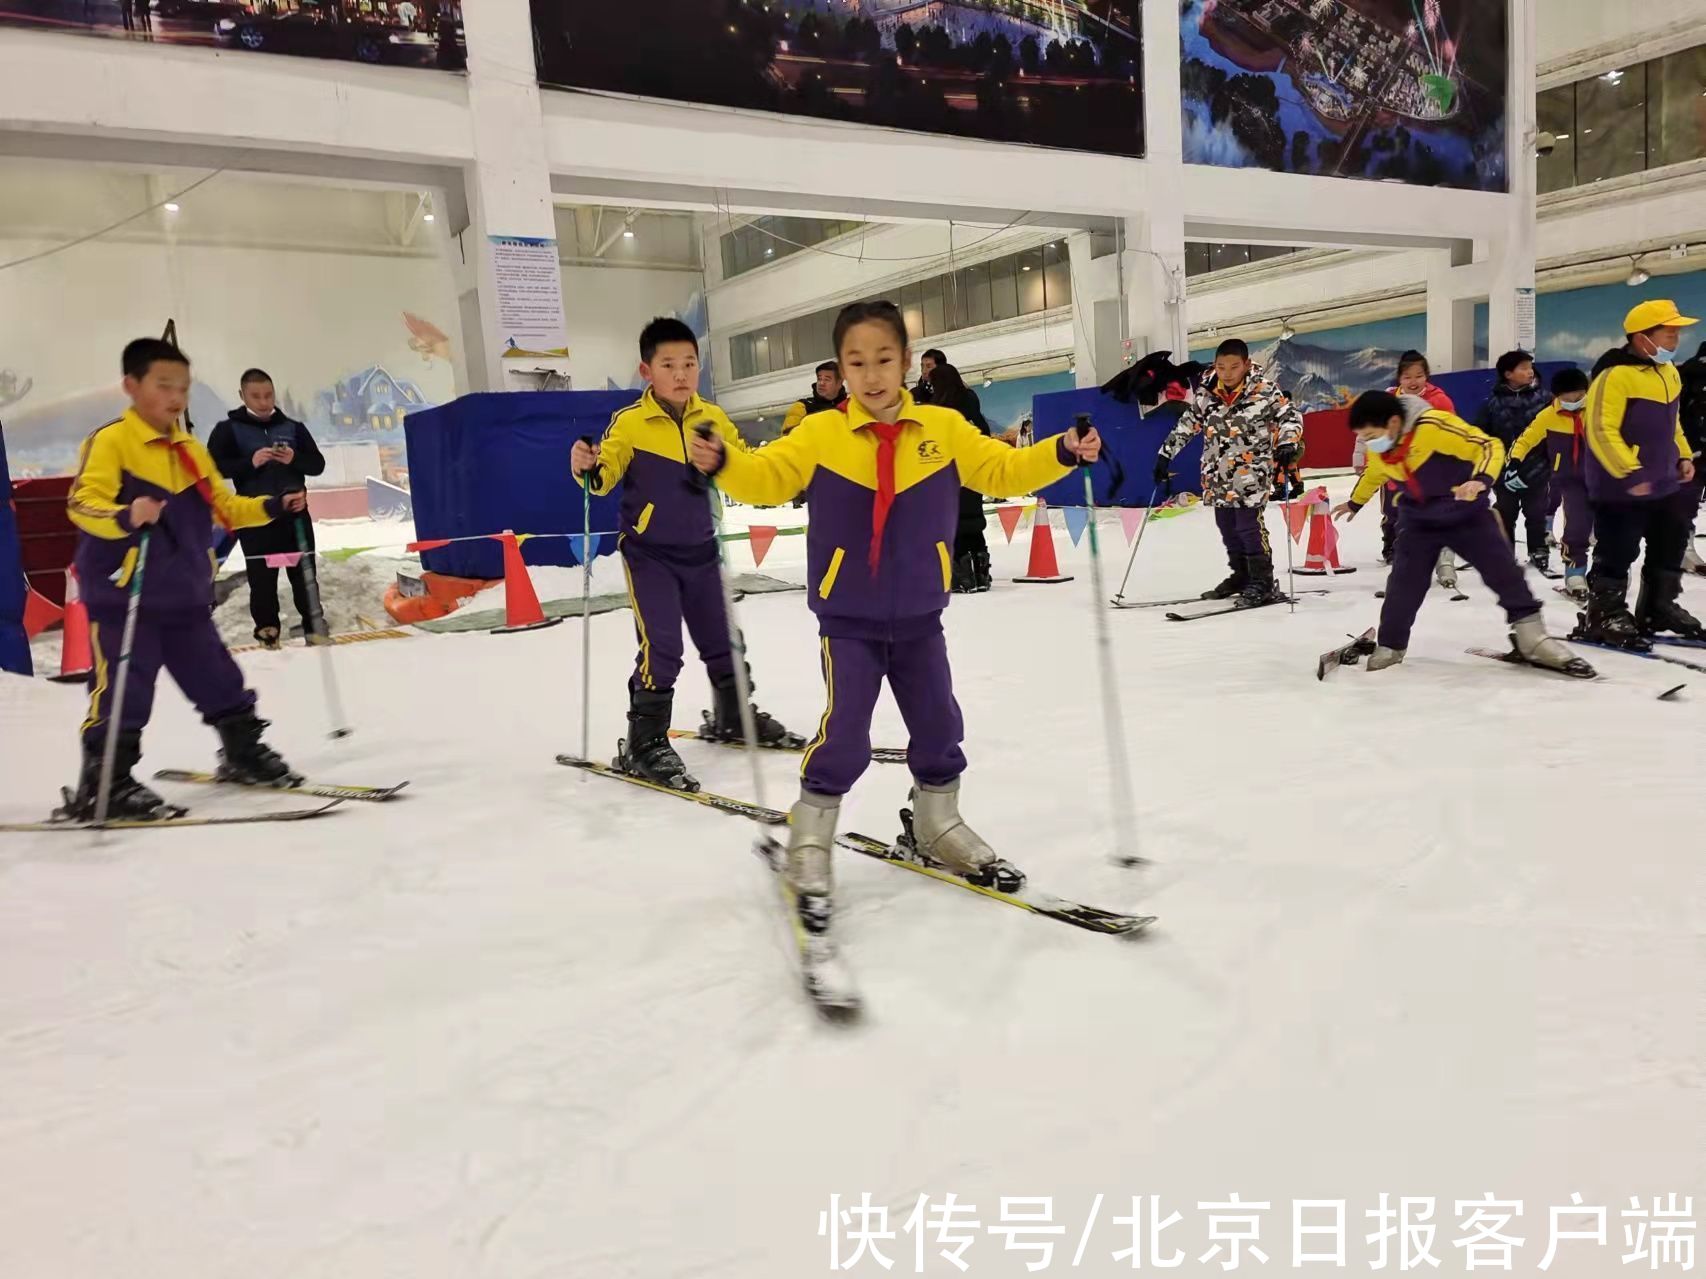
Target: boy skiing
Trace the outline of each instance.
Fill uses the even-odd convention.
[[[1231,570],[1230,576],[1203,594],[1204,599],[1227,599],[1238,595],[1240,607],[1253,607],[1282,601],[1275,579],[1271,544],[1265,522],[1265,507],[1276,486],[1276,476],[1302,459],[1302,416],[1284,393],[1251,362],[1245,342],[1228,338],[1217,349],[1212,373],[1196,391],[1185,413],[1160,447],[1153,475],[1158,485],[1169,483],[1171,462],[1198,430],[1204,437],[1201,471],[1203,500],[1213,507]]]
[[[1565,568],[1564,589],[1575,598],[1586,600],[1588,556],[1593,529],[1593,515],[1586,490],[1584,409],[1590,383],[1587,375],[1573,367],[1556,372],[1550,384],[1553,402],[1535,418],[1511,448],[1511,466],[1503,484],[1519,493],[1533,481],[1548,487],[1547,508],[1560,504],[1564,512],[1564,527],[1561,545]],[[1551,466],[1538,472],[1549,479],[1529,481],[1522,474],[1540,469],[1521,465],[1544,442]]]
[[[915,784],[900,843],[920,859],[977,883],[1014,891],[1025,877],[966,824],[958,810],[964,724],[954,695],[941,614],[950,600],[951,551],[962,485],[993,496],[1014,496],[1043,487],[1098,456],[1101,442],[1093,429],[1080,439],[1077,429],[1026,448],[1014,448],[983,435],[956,411],[917,403],[902,384],[911,357],[904,319],[892,302],[868,302],[844,307],[833,326],[836,351],[852,397],[844,408],[807,417],[790,436],[748,453],[717,437],[691,440],[692,462],[737,500],[773,504],[807,492],[810,606],[818,616],[827,708],[803,763],[800,799],[793,807],[784,874],[806,920],[827,923],[832,882],[831,855],[842,798],[869,765],[871,713],[886,678],[910,733],[908,760]]]
[[[1334,518],[1353,517],[1385,482],[1401,484],[1398,502],[1399,529],[1374,651],[1367,663],[1372,672],[1403,662],[1413,624],[1428,589],[1430,573],[1443,548],[1463,556],[1496,594],[1510,621],[1515,652],[1527,663],[1585,678],[1594,675],[1591,667],[1546,633],[1541,610],[1485,497],[1501,471],[1505,453],[1498,442],[1452,414],[1432,408],[1420,398],[1367,391],[1351,407],[1350,426],[1367,445],[1368,467],[1349,501],[1334,509]]]
[[[1538,379],[1532,353],[1517,349],[1500,356],[1495,366],[1499,381],[1476,415],[1475,426],[1498,441],[1508,457],[1517,439],[1551,401]],[[1505,480],[1516,479],[1516,484],[1502,483],[1495,488],[1495,508],[1514,550],[1517,514],[1521,513],[1525,522],[1529,562],[1544,574],[1549,573],[1548,526],[1545,489],[1540,468],[1532,463],[1525,472],[1513,465]]]
[[[130,775],[141,756],[141,735],[149,720],[157,674],[163,665],[222,741],[218,774],[224,780],[283,785],[297,781],[282,758],[260,740],[267,723],[255,716],[255,699],[213,622],[212,522],[216,518],[227,528],[255,527],[306,508],[303,492],[241,498],[230,491],[205,448],[179,425],[191,384],[189,360],[172,344],[150,338],[127,344],[122,356],[123,384],[132,408],[85,439],[67,508],[80,532],[75,561],[89,616],[94,658],[89,711],[81,730],[82,766],[76,793],[67,791],[58,817],[86,822],[96,814],[103,754],[110,733],[116,733],[116,753],[106,813],[109,819],[155,820],[183,814]],[[140,589],[123,706],[111,705],[131,590]]]
[[[649,386],[639,401],[614,415],[599,444],[574,443],[571,460],[574,477],[595,495],[605,495],[624,479],[618,548],[624,567],[639,646],[630,688],[629,730],[614,765],[617,769],[677,789],[699,789],[669,741],[675,683],[682,666],[684,623],[710,675],[715,708],[705,714],[701,735],[719,741],[741,741],[741,710],[719,568],[719,552],[706,483],[687,463],[687,440],[704,427],[744,454],[745,446],[728,416],[696,393],[700,370],[697,339],[681,320],[659,317],[646,325],[640,336],[641,371]],[[754,707],[760,744],[783,749],[804,746],[804,739]]]

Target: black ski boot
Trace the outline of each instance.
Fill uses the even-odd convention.
[[[1643,635],[1626,603],[1627,578],[1601,579],[1590,578],[1587,612],[1579,616],[1578,626],[1566,638],[1642,653],[1651,652],[1652,642]]]
[[[976,588],[976,574],[972,555],[968,553],[956,557],[953,563],[951,579],[951,592],[957,594],[972,593]]]
[[[280,627],[274,626],[256,628],[254,635],[257,642],[268,651],[278,651],[282,648]]]
[[[971,552],[973,564],[973,583],[971,589],[973,593],[987,592],[992,589],[992,575],[990,558],[987,548]]]
[[[620,743],[613,767],[620,771],[676,790],[695,791],[700,790],[700,783],[687,773],[685,765],[670,743],[668,734],[672,718],[673,690],[658,691],[633,689],[628,716],[629,736]]]
[[[292,772],[286,762],[260,738],[269,724],[249,709],[225,717],[212,725],[221,739],[217,776],[223,781],[287,788],[301,783],[303,779]]]
[[[1274,577],[1273,561],[1271,555],[1258,554],[1247,557],[1246,581],[1237,601],[1239,607],[1254,607],[1274,603],[1283,598]]]
[[[738,683],[731,672],[713,681],[714,709],[704,713],[700,736],[714,741],[740,743],[745,742]],[[805,747],[805,738],[789,731],[775,719],[754,704],[751,708],[759,746],[775,749],[796,750]]]
[[[1550,552],[1546,548],[1530,553],[1529,564],[1544,576],[1550,576],[1552,572],[1550,564]]]
[[[1228,577],[1214,587],[1202,593],[1201,598],[1207,600],[1225,600],[1242,594],[1248,583],[1249,578],[1247,565],[1241,562],[1233,567]]]
[[[1706,641],[1706,628],[1679,603],[1682,590],[1682,575],[1679,571],[1643,574],[1635,612],[1636,623],[1643,634],[1652,635],[1669,632],[1685,639]]]
[[[135,779],[131,772],[140,759],[140,731],[124,731],[118,737],[107,814],[109,820],[141,821],[160,820],[184,816],[187,810],[167,803],[156,793]],[[97,810],[103,746],[84,740],[78,786],[75,792],[62,788],[62,806],[53,813],[54,820],[93,821]]]

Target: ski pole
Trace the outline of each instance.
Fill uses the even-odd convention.
[[[1289,507],[1295,499],[1282,500],[1282,534],[1286,551],[1288,582],[1289,612],[1295,615],[1296,595],[1293,561],[1292,538],[1291,527],[1289,523]]]
[[[315,646],[321,650],[321,670],[328,715],[333,726],[328,736],[335,740],[350,736],[354,729],[348,726],[339,691],[332,659],[330,628],[326,619],[317,573],[317,553],[308,546],[308,517],[305,511],[294,520],[296,538],[316,620],[306,620],[304,625],[321,638],[321,643]]]
[[[1156,501],[1159,497],[1166,482],[1162,481],[1155,485],[1142,522],[1132,548],[1120,590],[1113,599],[1113,603],[1118,604],[1123,601],[1125,590],[1130,578],[1138,551],[1153,515]]]
[[[151,530],[145,526],[139,536],[136,561],[131,576],[117,669],[107,716],[107,730],[104,743],[94,823],[99,826],[107,820],[116,763],[116,756],[136,627],[138,621],[141,592]]]
[[[1111,778],[1110,793],[1116,845],[1130,835],[1131,849],[1127,852],[1115,852],[1114,859],[1121,866],[1138,866],[1147,860],[1137,853],[1135,804],[1131,792],[1126,736],[1112,651],[1112,642],[1106,611],[1091,463],[1080,459],[1089,522],[1092,605],[1102,687],[1103,727]],[[1076,421],[1080,436],[1092,426],[1088,415],[1078,415]]]
[[[582,747],[581,755],[582,759],[590,759],[590,699],[591,647],[590,578],[591,574],[590,531],[591,485],[594,481],[595,468],[582,477],[583,497],[583,539],[581,547],[583,574]],[[582,436],[580,442],[591,448],[595,443],[590,436]]]

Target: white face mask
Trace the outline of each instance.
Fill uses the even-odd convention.
[[[1397,441],[1392,437],[1383,435],[1366,441],[1366,451],[1377,454],[1382,454],[1393,448]]]
[[[1560,399],[1559,404],[1560,408],[1566,411],[1573,412],[1581,411],[1585,406],[1585,399],[1567,400]]]

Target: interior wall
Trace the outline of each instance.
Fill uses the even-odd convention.
[[[1646,36],[1684,22],[1700,22],[1702,15],[1700,0],[1642,0],[1638,3],[1612,3],[1607,0],[1541,0],[1538,15],[1538,62],[1543,68],[1548,62],[1613,42],[1635,43]]]
[[[688,310],[701,283],[697,272],[563,266],[562,280],[569,346],[569,370],[574,390],[603,390],[611,383],[622,389],[638,384],[638,338],[641,328],[655,316],[675,316]],[[701,385],[708,394],[712,386],[707,376]]]

